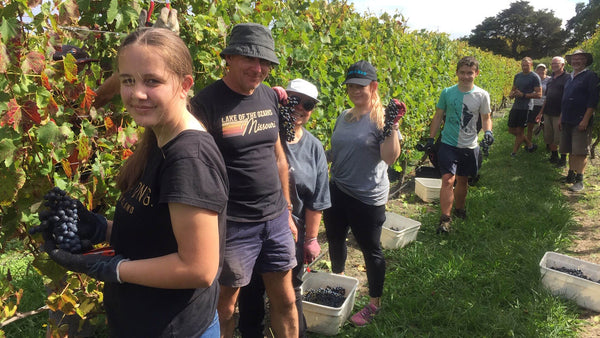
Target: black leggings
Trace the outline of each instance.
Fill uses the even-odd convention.
[[[381,297],[385,278],[386,265],[380,241],[382,226],[385,221],[385,205],[377,206],[368,205],[352,197],[338,189],[334,183],[330,183],[331,208],[325,210],[323,215],[327,238],[329,245],[329,252],[333,273],[339,273],[344,272],[347,255],[346,240],[349,228],[350,228],[363,254],[365,262],[369,288],[369,296],[374,298]]]

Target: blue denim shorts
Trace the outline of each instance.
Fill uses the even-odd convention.
[[[219,312],[215,311],[215,315],[210,325],[199,338],[220,338],[220,325],[219,320],[218,313]]]
[[[259,273],[288,271],[296,266],[295,249],[295,244],[292,233],[289,227],[289,213],[287,209],[282,214],[272,220],[263,222],[240,222],[228,221],[223,267],[219,280],[219,284],[231,287],[241,287],[249,284],[254,268]]]

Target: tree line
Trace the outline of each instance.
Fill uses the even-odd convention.
[[[598,27],[600,19],[600,0],[589,0],[587,4],[581,3],[576,4],[576,14],[567,21],[564,30],[561,26],[562,20],[555,16],[554,11],[545,9],[536,10],[526,1],[522,0],[511,3],[509,8],[503,10],[494,17],[488,17],[472,31],[469,36],[462,38],[471,45],[494,53],[519,60],[526,56],[536,59],[562,54],[592,37]]]

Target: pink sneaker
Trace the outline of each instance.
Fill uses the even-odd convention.
[[[364,326],[370,323],[379,310],[378,308],[373,305],[369,303],[361,310],[355,314],[351,317],[351,322],[356,326]]]

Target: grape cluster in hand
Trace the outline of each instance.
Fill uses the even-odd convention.
[[[585,279],[593,282],[600,283],[600,280],[596,281],[595,281],[589,277],[584,274],[581,269],[572,269],[564,267],[552,267],[551,269],[569,274],[569,275]]]
[[[385,118],[383,132],[383,137],[387,137],[391,135],[392,131],[392,126],[397,123],[399,119],[403,117],[406,111],[406,105],[402,102],[401,102],[396,99],[391,99],[389,103],[385,109]]]
[[[328,286],[325,288],[310,289],[303,294],[303,300],[309,302],[331,307],[340,307],[343,303],[346,297],[345,296],[346,291],[342,286],[334,287]]]
[[[289,96],[286,104],[280,105],[279,110],[280,132],[282,137],[288,142],[293,141],[295,137],[295,133],[294,128],[295,118],[292,113],[294,112],[294,108],[300,101],[298,97],[294,96]]]
[[[48,193],[44,195],[44,204],[48,209],[40,211],[38,215],[41,222],[40,226],[29,230],[32,234],[38,232],[44,232],[48,235],[53,236],[58,248],[74,253],[78,253],[82,251],[82,243],[77,233],[78,231],[77,225],[79,220],[76,200],[69,197],[66,192],[54,186]]]

